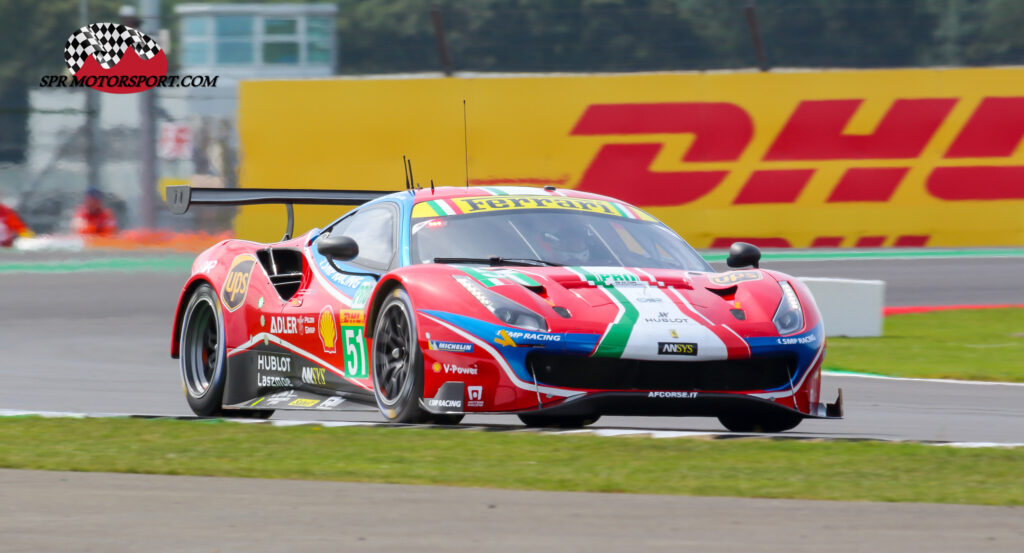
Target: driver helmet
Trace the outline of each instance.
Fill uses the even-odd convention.
[[[590,261],[591,253],[588,244],[586,228],[575,224],[559,224],[542,230],[539,237],[539,241],[545,255],[550,256],[549,260],[559,263],[573,265],[585,264]]]

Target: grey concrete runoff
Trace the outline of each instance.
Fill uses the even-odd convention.
[[[336,551],[391,552],[404,550],[462,552],[580,551],[587,552],[661,551],[900,552],[1019,552],[1024,538],[1024,508],[975,506],[551,492],[378,484],[123,474],[0,470],[0,550],[7,552],[73,551],[84,552],[225,552]]]

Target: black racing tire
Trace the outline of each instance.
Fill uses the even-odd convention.
[[[531,427],[580,428],[594,423],[600,419],[600,415],[580,416],[569,416],[563,415],[559,416],[536,414],[519,414],[518,417],[526,426]]]
[[[416,324],[412,305],[407,292],[399,286],[391,291],[388,298],[382,304],[374,326],[372,354],[371,358],[375,398],[381,413],[390,422],[412,424],[428,423],[440,416],[426,412],[419,403],[423,395],[424,377],[423,355],[418,344]]]
[[[719,416],[718,419],[723,426],[733,432],[744,432],[777,433],[793,429],[801,423],[804,418],[794,413],[775,413],[770,415],[760,414],[756,415],[745,413],[735,413]]]
[[[183,315],[180,339],[179,359],[184,392],[190,408],[196,415],[206,417],[226,416],[240,418],[268,419],[274,410],[223,410],[223,394],[226,375],[226,355],[224,327],[218,296],[210,285],[203,283],[192,293]]]

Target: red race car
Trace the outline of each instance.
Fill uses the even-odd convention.
[[[819,401],[821,362],[826,348],[821,317],[807,288],[798,279],[758,267],[760,252],[750,244],[734,244],[727,264],[740,269],[719,274],[674,231],[639,209],[607,197],[557,188],[489,187],[410,189],[390,194],[364,191],[245,189],[196,189],[182,186],[167,189],[172,212],[183,213],[193,204],[287,204],[288,230],[283,241],[267,244],[227,239],[199,255],[181,294],[174,322],[171,356],[179,359],[187,402],[197,415],[268,417],[277,409],[343,410],[374,403],[390,422],[456,424],[468,413],[515,413],[526,425],[576,427],[594,422],[602,415],[714,416],[730,430],[778,432],[796,427],[804,418],[841,418],[841,397],[828,406]],[[292,238],[292,203],[359,205],[328,226]]]

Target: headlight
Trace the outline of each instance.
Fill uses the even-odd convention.
[[[792,334],[800,330],[803,326],[803,315],[801,306],[797,295],[788,282],[778,282],[784,294],[773,318],[773,322],[777,329],[780,335]]]
[[[543,331],[547,330],[546,321],[542,316],[516,303],[501,295],[483,288],[467,277],[459,275],[454,275],[455,279],[499,320],[506,324],[530,330],[538,330]]]

